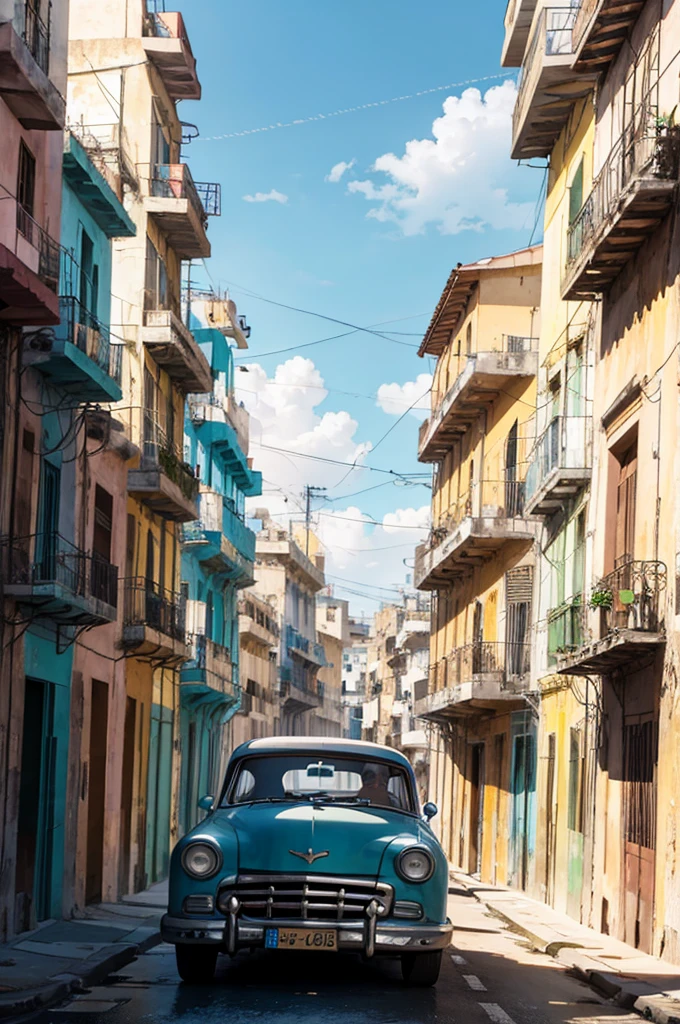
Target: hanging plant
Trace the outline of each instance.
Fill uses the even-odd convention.
[[[590,608],[601,608],[608,610],[612,608],[613,604],[613,593],[610,588],[604,587],[595,588],[591,593],[590,598]]]

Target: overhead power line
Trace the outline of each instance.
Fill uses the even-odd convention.
[[[311,115],[285,122],[276,122],[272,124],[259,127],[202,138],[198,141],[205,142],[226,140],[274,131],[279,129],[295,127],[336,117],[393,104],[452,89],[459,88],[484,82],[510,78],[516,74],[513,70],[474,78],[429,88],[412,93],[357,105],[322,114]]]

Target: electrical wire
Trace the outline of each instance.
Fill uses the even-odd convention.
[[[272,451],[297,457],[329,464],[354,467],[354,463],[349,463],[345,461],[318,456],[269,445],[258,442],[253,442],[254,445],[264,450]],[[414,477],[429,477],[431,473],[407,473],[403,474],[391,469],[385,469],[362,465],[360,467],[371,472],[375,472],[389,475],[410,483]]]

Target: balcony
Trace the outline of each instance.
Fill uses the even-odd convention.
[[[665,640],[663,600],[667,584],[667,568],[662,562],[633,560],[625,563],[599,581],[593,589],[588,606],[582,606],[578,624],[572,625],[571,642],[565,642],[563,653],[555,650],[558,673],[582,676],[597,674],[609,674],[615,671],[632,671],[654,656]]]
[[[181,452],[158,422],[154,413],[137,407],[133,408],[114,409],[114,415],[121,423],[128,438],[141,452],[139,467],[128,471],[128,493],[142,502],[163,518],[177,522],[187,522],[198,518],[197,502],[199,483],[191,467],[184,463]]]
[[[194,429],[205,448],[210,450],[221,459],[240,490],[247,496],[256,496],[262,493],[262,477],[260,472],[251,470],[247,453],[248,436],[243,431],[249,427],[249,419],[246,410],[237,405],[232,396],[222,399],[213,393],[205,396],[192,396],[189,405],[189,412]]]
[[[206,711],[213,721],[224,720],[239,706],[241,694],[240,688],[233,678],[233,668],[230,650],[202,634],[189,634],[188,639],[187,661],[183,665],[180,673],[182,706],[191,712],[199,710]]]
[[[524,502],[524,510],[527,515],[549,515],[562,508],[567,500],[574,497],[590,480],[592,472],[592,417],[559,416],[554,419],[537,442],[535,452],[526,474]]]
[[[536,7],[536,0],[509,0],[506,10],[505,19],[505,36],[500,64],[504,67],[517,67],[521,66],[529,37]]]
[[[524,482],[509,480],[505,482],[484,481],[475,485],[473,489],[451,506],[436,528],[432,530],[429,541],[416,548],[415,567],[415,586],[422,590],[437,590],[463,578],[503,549],[510,556],[526,551],[536,539],[540,522],[528,519],[524,514]]]
[[[281,680],[280,689],[281,709],[286,714],[293,715],[302,713],[319,707],[322,702],[322,698],[318,691],[318,682],[316,678],[316,669],[311,669],[301,663],[281,667]]]
[[[531,38],[524,60],[520,84],[513,117],[512,159],[529,159],[533,157],[548,157],[557,138],[567,123],[574,102],[586,96],[594,86],[596,78],[594,74],[573,71],[573,40],[572,35],[577,9],[568,7],[545,7],[534,20]]]
[[[61,250],[59,245],[28,213],[15,199],[8,196],[0,204],[0,237],[6,240],[0,243],[0,324],[5,321],[22,326],[41,326],[58,324],[60,319],[58,294]]]
[[[64,136],[63,176],[65,181],[73,190],[82,204],[108,238],[135,237],[136,227],[125,210],[119,197],[122,197],[122,182],[112,174],[101,152],[93,146],[91,153],[71,129]]]
[[[143,324],[140,330],[140,338],[156,363],[164,368],[178,388],[185,393],[212,391],[213,380],[208,363],[190,331],[171,310],[146,308],[143,315]]]
[[[327,665],[323,645],[316,642],[305,637],[296,629],[289,624],[286,628],[285,636],[286,646],[289,654],[320,668]]]
[[[270,649],[276,645],[280,634],[279,626],[270,615],[262,609],[252,600],[242,599],[238,603],[239,619],[239,637],[251,640],[261,647]]]
[[[49,77],[50,39],[50,21],[44,22],[40,17],[38,0],[26,0],[13,3],[5,1],[0,8],[0,18],[4,19],[0,27],[0,96],[24,128],[45,131],[58,131],[63,129],[65,121],[65,101]]]
[[[568,231],[568,256],[562,283],[562,298],[567,299],[591,299],[606,292],[625,265],[630,261],[671,210],[677,188],[680,150],[680,131],[676,128],[660,127],[655,107],[644,101],[636,110],[627,129],[614,146],[595,181],[591,193]]]
[[[573,29],[575,58],[574,65],[575,69],[581,71],[594,70],[600,72],[605,71],[610,63],[615,59],[645,5],[645,0],[581,0]]]
[[[62,626],[97,626],[116,621],[118,598],[118,569],[98,554],[86,553],[59,535],[43,533],[19,538],[3,538],[0,547],[2,577],[5,597],[14,600],[32,616],[50,619]]]
[[[40,371],[54,387],[82,402],[118,402],[122,399],[121,380],[123,345],[111,345],[108,328],[89,312],[79,300],[73,297],[63,297],[59,300],[61,323],[52,330],[26,336],[22,362]]]
[[[315,593],[325,587],[325,578],[323,570],[318,567],[283,530],[261,531],[257,536],[256,547],[257,558],[265,562],[277,561],[285,565],[292,577],[303,582],[304,586]]]
[[[187,656],[185,625],[185,603],[180,595],[167,590],[154,581],[139,577],[123,579],[124,612],[123,617],[122,648],[139,656],[148,655],[158,659],[176,659],[178,663],[185,660]]]
[[[210,572],[222,574],[240,588],[250,586],[254,583],[255,535],[245,524],[244,520],[239,516],[232,500],[206,487],[200,495],[199,520],[183,525],[181,539],[185,550],[194,552],[201,565]]]
[[[249,435],[250,417],[244,405],[236,401],[233,393],[225,389],[219,380],[214,380],[213,391],[189,396],[189,415],[194,425],[198,430],[205,422],[227,422],[232,428],[236,435],[237,446],[246,457],[249,450]],[[209,332],[201,331],[195,331],[195,337],[203,351],[207,347],[201,340],[201,336]]]
[[[500,349],[480,352],[463,357],[462,368],[454,383],[437,407],[429,421],[420,426],[418,461],[425,462],[437,462],[444,458],[456,440],[462,435],[514,380],[535,377],[538,366],[538,339],[511,335],[503,335]]]
[[[78,142],[92,163],[103,177],[116,197],[122,197],[124,183],[135,191],[139,190],[139,181],[135,164],[130,154],[131,148],[126,129],[118,122],[106,124],[86,124],[81,121],[67,123],[67,130]]]
[[[194,183],[188,164],[157,165],[143,165],[139,169],[144,199],[144,208],[165,234],[168,242],[180,258],[186,260],[206,258],[211,255],[211,246],[206,234],[208,216],[219,216],[221,212],[220,185],[212,183]]]
[[[526,642],[475,642],[454,649],[431,670],[431,692],[416,702],[415,711],[417,717],[436,722],[486,711],[505,710],[513,703],[523,704],[523,695],[528,689],[530,669],[530,644]]]
[[[191,99],[196,100],[201,99],[201,87],[197,74],[196,61],[193,55],[182,17],[178,12],[171,12],[148,10],[145,20],[142,41],[146,54],[155,67],[162,79],[169,96],[173,100]],[[147,2],[147,8],[153,6]]]

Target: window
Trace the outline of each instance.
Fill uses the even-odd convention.
[[[469,322],[466,329],[466,354],[469,356],[472,352],[472,326]]]
[[[94,243],[85,230],[82,228],[80,243],[80,266],[79,297],[82,307],[96,317],[97,313],[98,268],[94,263]]]
[[[24,143],[20,142],[17,189],[17,228],[33,245],[37,240],[33,239],[33,230],[32,220],[34,213],[36,163],[33,156]]]
[[[637,440],[620,458],[617,498],[615,550],[615,568],[632,561],[634,554],[636,510],[637,444]]]
[[[94,518],[93,552],[108,562],[111,561],[112,527],[113,511],[113,496],[98,484],[95,489]]]
[[[334,607],[328,607],[326,614],[326,622],[336,622],[336,613],[337,609]]]
[[[144,306],[146,310],[163,309],[170,308],[169,301],[167,272],[164,261],[156,249],[150,238],[147,237],[146,250],[145,293]]]
[[[584,162],[582,158],[572,180],[569,190],[569,225],[573,224],[581,210],[583,205],[583,178]]]

